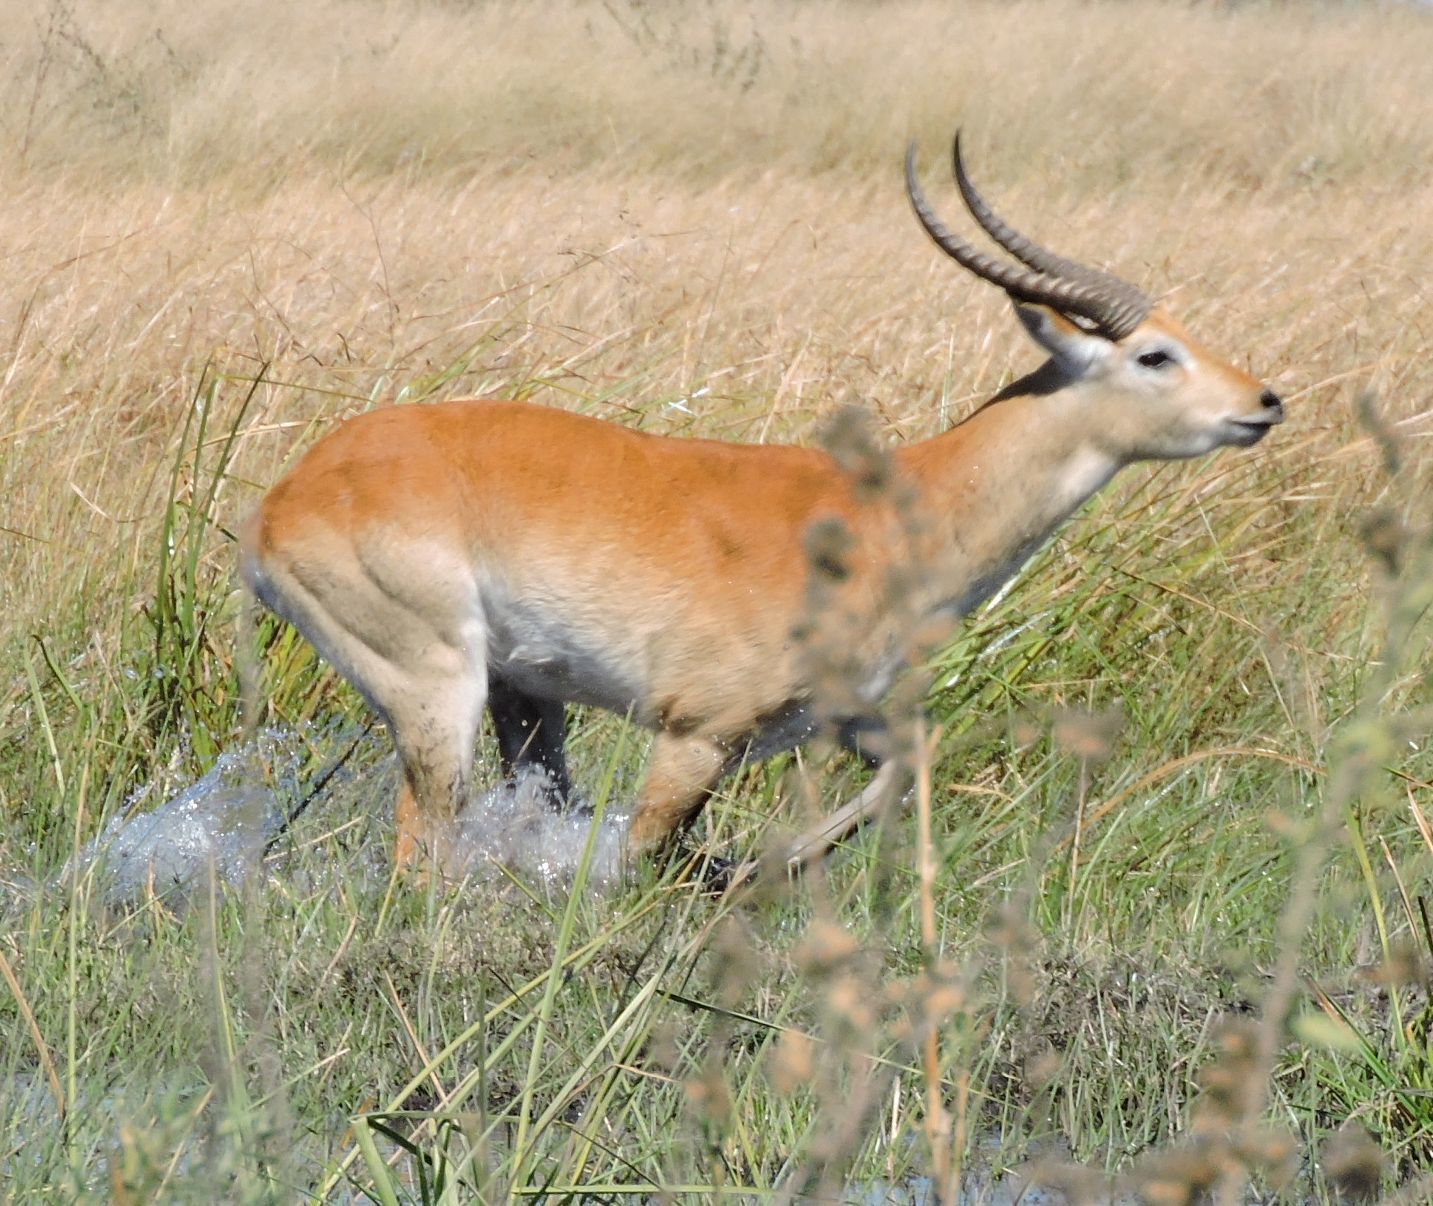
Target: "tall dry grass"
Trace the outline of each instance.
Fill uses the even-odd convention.
[[[144,604],[179,421],[207,373],[264,376],[219,513],[232,523],[293,448],[336,413],[392,398],[554,386],[547,398],[643,425],[745,439],[806,438],[816,417],[850,400],[873,408],[895,439],[932,432],[1031,363],[1000,298],[932,255],[906,213],[896,166],[906,138],[919,135],[934,173],[953,124],[965,125],[981,181],[1009,214],[1064,251],[1108,263],[1169,299],[1207,341],[1245,361],[1290,397],[1292,422],[1266,454],[1256,486],[1279,510],[1317,503],[1335,518],[1363,491],[1369,444],[1356,445],[1349,398],[1371,386],[1396,418],[1427,408],[1423,349],[1429,241],[1433,28],[1422,13],[1360,6],[1216,10],[1165,5],[763,6],[316,4],[296,9],[55,3],[10,14],[0,136],[13,169],[0,184],[0,239],[8,250],[0,295],[0,336],[8,350],[0,399],[0,483],[7,663],[63,616],[75,634],[74,665],[117,686],[124,668],[115,616]],[[29,717],[18,670],[5,690],[11,742]],[[1258,552],[1238,572],[1278,575],[1281,565]],[[207,552],[216,575],[230,554],[218,540]]]
[[[8,7],[3,58],[4,146],[27,167],[144,176],[175,185],[211,182],[217,170],[263,185],[311,167],[362,172],[584,168],[627,176],[654,171],[701,176],[781,170],[882,169],[911,132],[945,133],[953,114],[986,116],[1001,179],[1019,179],[1013,163],[1049,184],[1054,175],[1077,190],[1117,191],[1142,179],[1218,174],[1232,187],[1265,185],[1301,173],[1382,183],[1418,175],[1433,138],[1419,118],[1428,95],[1427,15],[1406,7],[1355,3],[1205,5],[1143,2],[1114,7],[1049,0],[950,4],[910,0],[880,6],[747,2],[428,3],[423,0],[319,0],[296,8],[47,0]]]
[[[1363,515],[1375,503],[1417,520],[1433,381],[1427,356],[1433,247],[1433,19],[1412,8],[1357,4],[986,3],[490,4],[316,1],[302,6],[50,2],[6,8],[0,56],[0,349],[0,868],[57,866],[71,839],[165,766],[183,782],[196,758],[138,714],[139,614],[154,610],[171,472],[181,504],[199,505],[204,472],[181,446],[195,399],[213,398],[212,439],[237,422],[237,451],[204,531],[199,577],[221,601],[232,569],[228,531],[290,456],[337,416],[379,402],[512,391],[656,430],[748,440],[805,439],[843,402],[867,407],[892,441],[935,432],[1035,362],[1001,298],[935,255],[906,211],[898,161],[914,135],[933,183],[955,123],[968,130],[972,168],[1000,210],[1060,251],[1107,264],[1160,294],[1205,341],[1264,377],[1287,398],[1290,421],[1257,450],[1131,476],[1092,508],[1047,562],[1039,603],[1077,598],[1096,564],[1109,575],[1063,653],[1020,689],[1020,706],[1091,706],[1111,677],[1146,677],[1148,706],[1090,823],[1108,821],[1047,926],[1116,963],[1112,917],[1135,916],[1136,961],[1178,1017],[1226,924],[1273,943],[1236,905],[1265,865],[1218,882],[1204,840],[1253,843],[1286,780],[1252,778],[1248,759],[1213,760],[1188,827],[1150,852],[1120,845],[1209,749],[1250,749],[1313,775],[1377,644]],[[941,769],[941,824],[994,817],[968,861],[983,868],[970,892],[1007,883],[1007,835],[1028,830],[1036,785],[1000,762]],[[1150,1041],[1141,1017],[1085,966],[1029,1002],[1056,1036],[1113,1034],[1116,1058]],[[1400,438],[1409,487],[1394,493],[1354,403],[1369,390]],[[232,607],[209,618],[203,659],[223,669],[233,655]],[[1005,680],[938,682],[1003,716]],[[1074,1083],[1051,1109],[1068,1134],[1098,1088]],[[1173,1130],[1190,1086],[1173,1072],[1162,1109]],[[1377,945],[1371,923],[1341,897],[1370,961]],[[1416,663],[1387,688],[1391,696],[1422,698]],[[1193,973],[1157,962],[1169,949],[1208,957]],[[1197,688],[1197,698],[1161,701],[1161,675]],[[972,639],[997,650],[1012,634],[975,625]],[[1319,948],[1344,949],[1332,906]],[[99,698],[116,714],[102,723],[76,720]]]
[[[1064,252],[1105,262],[1162,294],[1206,341],[1252,367],[1289,398],[1291,421],[1252,463],[1224,460],[1168,471],[1208,485],[1209,507],[1249,511],[1262,536],[1234,547],[1228,574],[1252,595],[1287,599],[1250,623],[1283,627],[1299,606],[1287,569],[1314,546],[1348,585],[1331,631],[1288,633],[1329,674],[1360,640],[1364,567],[1352,510],[1380,490],[1375,443],[1358,433],[1352,399],[1366,388],[1417,438],[1430,393],[1425,351],[1433,201],[1433,23],[1417,11],[1369,6],[967,5],[543,6],[321,3],[299,8],[54,3],[10,14],[0,136],[13,169],[0,184],[0,335],[7,350],[0,401],[0,540],[3,544],[0,734],[14,752],[34,719],[26,673],[42,633],[81,686],[123,694],[128,618],[148,603],[181,421],[208,376],[262,377],[214,518],[230,527],[293,451],[336,414],[391,399],[522,390],[641,426],[751,440],[809,437],[818,417],[849,401],[871,408],[893,440],[936,431],[1033,362],[1000,297],[933,255],[906,212],[897,167],[907,137],[921,137],[927,172],[939,173],[951,126],[964,124],[981,182],[1009,215]],[[231,552],[220,534],[204,544],[205,573],[224,578]],[[222,392],[219,431],[246,390]],[[208,634],[222,660],[230,642],[218,624]]]

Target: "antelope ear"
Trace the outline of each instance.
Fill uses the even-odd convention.
[[[1081,373],[1109,355],[1114,345],[1102,336],[1086,331],[1069,319],[1047,306],[1039,304],[1015,302],[1016,315],[1031,338],[1058,363],[1072,373]]]

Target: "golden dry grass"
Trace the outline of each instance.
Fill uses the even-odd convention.
[[[1410,6],[1035,2],[992,3],[496,4],[322,0],[296,6],[0,0],[0,246],[0,785],[0,865],[55,865],[96,812],[109,750],[140,739],[141,717],[73,726],[79,750],[63,749],[67,722],[100,694],[126,711],[134,611],[153,604],[169,479],[204,374],[225,374],[211,436],[235,419],[249,379],[264,371],[203,546],[202,576],[221,591],[233,568],[227,532],[296,449],[337,416],[380,402],[512,390],[647,428],[748,440],[805,439],[845,401],[869,408],[892,440],[937,431],[1034,362],[1002,298],[936,255],[907,212],[898,170],[905,141],[919,137],[931,193],[950,206],[943,165],[950,130],[965,126],[976,177],[1004,213],[1058,250],[1105,264],[1161,294],[1205,341],[1268,379],[1287,399],[1290,421],[1256,450],[1130,476],[1081,518],[1015,611],[1058,605],[1083,622],[1029,693],[1040,703],[1087,705],[1117,672],[1146,676],[1150,714],[1129,727],[1168,738],[1115,758],[1090,812],[1091,844],[1056,889],[1030,962],[1060,969],[1066,940],[1089,958],[1039,990],[1035,1028],[1075,1040],[1050,1116],[1079,1151],[1097,1146],[1126,1101],[1091,1106],[1124,1065],[1158,1064],[1166,1128],[1177,1130],[1197,1059],[1101,979],[1107,964],[1132,985],[1151,973],[1174,1019],[1216,978],[1224,995],[1222,927],[1267,954],[1280,890],[1264,888],[1253,922],[1238,907],[1267,871],[1265,813],[1299,774],[1314,782],[1375,637],[1360,516],[1381,497],[1419,521],[1433,385],[1428,353],[1433,267],[1433,17]],[[979,915],[1029,860],[1042,779],[1024,779],[1019,752],[942,777],[940,825],[981,814],[975,837],[941,835],[962,865],[949,903]],[[1354,403],[1368,389],[1398,427],[1413,488],[1393,493]],[[1373,928],[1349,878],[1324,924],[1374,951]],[[374,1101],[368,1047],[342,1066],[341,1110]],[[94,1016],[116,1050],[131,1051],[130,1033],[113,1026],[103,943]],[[1355,1085],[1333,1107],[1319,1082],[1309,1133],[1373,1097]],[[375,906],[314,940],[329,971]],[[341,1016],[313,1052],[284,1059],[319,1069],[349,1038]],[[1167,787],[1189,786],[1189,819],[1158,828]],[[1077,593],[1113,547],[1125,561],[1090,600]],[[784,1020],[789,980],[773,978],[759,1014]],[[236,629],[210,623],[208,659],[228,659]],[[1002,679],[952,689],[1004,708]],[[1079,1074],[1114,1029],[1105,1078]],[[54,976],[19,965],[33,999]],[[52,967],[17,937],[10,955]],[[61,1024],[41,1008],[39,1022],[52,1046]],[[1113,1165],[1150,1137],[1108,1148]],[[409,1075],[395,1056],[384,1093]]]
[[[0,182],[0,237],[8,251],[0,295],[0,334],[8,351],[0,400],[0,475],[9,653],[76,607],[101,660],[115,609],[150,572],[177,428],[204,371],[267,378],[244,434],[239,472],[261,486],[314,423],[373,401],[554,385],[545,398],[650,426],[751,440],[807,437],[815,418],[850,400],[876,409],[895,439],[934,431],[1033,362],[1000,297],[935,257],[906,212],[897,165],[906,138],[919,134],[936,176],[954,123],[967,127],[980,180],[1012,218],[1063,251],[1101,261],[1162,292],[1205,340],[1266,376],[1289,399],[1291,422],[1267,447],[1253,490],[1339,518],[1372,471],[1372,445],[1356,443],[1350,398],[1371,386],[1395,418],[1428,410],[1426,284],[1433,269],[1433,23],[1420,13],[1364,6],[1216,10],[1150,3],[1092,6],[1054,3],[858,6],[488,6],[317,4],[301,8],[60,4],[10,15],[0,140],[21,168]],[[234,483],[219,512],[232,523],[253,497]],[[213,544],[215,573],[230,554]]]
[[[298,7],[54,0],[8,6],[3,56],[4,142],[30,166],[144,174],[164,180],[209,183],[218,169],[266,184],[312,164],[363,170],[518,170],[534,164],[603,169],[627,176],[679,167],[693,174],[884,167],[911,132],[944,133],[955,116],[999,134],[1001,179],[1011,179],[1010,162],[1102,192],[1157,175],[1188,179],[1193,169],[1225,176],[1225,184],[1262,185],[1301,169],[1382,182],[1415,174],[1430,155],[1428,20],[1409,6],[1360,4],[1176,4],[1153,1],[1094,6],[1059,0],[951,4],[914,0],[882,5],[752,2],[441,3],[320,0]]]
[[[82,546],[92,581],[113,576],[92,559],[135,547],[176,416],[206,364],[344,396],[270,389],[260,429],[395,395],[477,347],[468,373],[442,385],[447,394],[549,378],[589,399],[619,387],[619,400],[681,427],[684,416],[660,405],[704,388],[692,425],[746,439],[803,434],[810,417],[848,399],[878,407],[900,435],[926,432],[1029,362],[999,299],[934,258],[906,214],[895,165],[906,137],[922,133],[934,171],[952,123],[968,126],[981,178],[1007,211],[1057,247],[1106,262],[1162,291],[1212,345],[1232,351],[1290,395],[1294,425],[1281,444],[1325,426],[1342,442],[1351,389],[1373,383],[1395,412],[1418,411],[1433,195],[1433,28],[1415,13],[1266,9],[1229,15],[1160,5],[1085,7],[1057,4],[977,5],[957,15],[938,5],[744,10],[739,18],[693,5],[681,20],[639,8],[554,10],[326,4],[292,15],[202,6],[144,9],[55,5],[9,46],[6,143],[33,166],[4,182],[0,213],[8,255],[0,307],[9,351],[1,413],[7,538],[22,593],[6,601],[22,629],[54,608],[53,590]],[[714,38],[763,47],[750,81],[724,78]],[[387,176],[385,138],[437,169]],[[133,83],[132,112],[93,97],[122,76]],[[262,478],[289,436],[252,441],[267,459],[245,461]]]

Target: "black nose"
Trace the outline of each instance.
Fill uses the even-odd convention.
[[[1260,399],[1261,403],[1266,409],[1274,411],[1277,416],[1276,422],[1283,419],[1283,405],[1280,397],[1266,388],[1262,393]]]

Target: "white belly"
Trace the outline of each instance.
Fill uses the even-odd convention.
[[[633,658],[623,659],[606,650],[600,650],[564,625],[548,621],[530,612],[518,614],[498,612],[488,616],[488,676],[501,679],[519,691],[542,699],[597,706],[647,722],[640,713],[644,699],[641,678]]]

